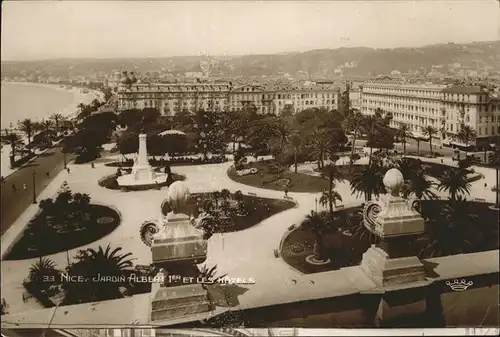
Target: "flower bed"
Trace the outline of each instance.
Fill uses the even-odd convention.
[[[38,212],[28,225],[20,239],[14,244],[6,255],[5,260],[14,260],[34,258],[57,253],[89,244],[109,234],[115,230],[121,222],[121,218],[118,212],[113,209],[106,206],[91,204],[88,211],[88,218],[76,227],[62,227],[57,224],[51,224],[46,222],[46,217],[43,211]],[[104,223],[99,223],[99,219],[113,219]]]
[[[225,220],[221,218],[221,226],[215,229],[215,233],[233,232],[249,228],[257,224],[263,220],[271,216],[294,207],[295,203],[291,201],[267,198],[262,198],[254,196],[242,195],[240,203],[245,205],[245,212],[238,214],[237,207],[235,213]],[[180,212],[197,217],[201,214],[197,201],[198,197],[201,200],[208,199],[213,200],[213,193],[196,193],[191,195],[185,206]],[[162,213],[165,215],[170,212],[170,205],[165,201],[162,205]],[[234,199],[234,194],[230,197]],[[223,202],[220,199],[219,203]]]
[[[423,200],[422,205],[423,213],[426,220],[426,232],[415,239],[412,243],[401,248],[405,250],[402,254],[406,256],[418,256],[422,259],[451,255],[449,251],[468,253],[482,252],[499,248],[498,228],[498,212],[490,208],[491,204],[483,202],[467,201],[470,208],[467,212],[479,216],[476,220],[470,221],[468,225],[456,222],[454,227],[449,227],[449,220],[443,215],[442,210],[451,205],[449,200]],[[326,250],[325,258],[329,258],[332,263],[324,265],[315,265],[308,262],[305,258],[312,254],[315,241],[315,237],[309,228],[299,227],[286,234],[281,246],[281,256],[286,263],[303,273],[317,273],[357,265],[361,262],[362,256],[373,242],[372,237],[361,223],[362,217],[359,213],[362,207],[345,208],[335,213],[339,222],[345,220],[348,213],[355,215],[350,222],[340,223],[340,231],[338,228],[326,229],[321,238]],[[300,243],[306,248],[302,254],[296,254],[296,248]]]
[[[226,156],[216,156],[209,158],[205,159],[201,157],[176,157],[169,160],[158,160],[150,159],[149,164],[154,167],[162,167],[167,165],[172,166],[188,166],[193,165],[212,164],[223,163],[229,160]],[[135,164],[133,160],[130,159],[126,161],[115,161],[110,163],[106,163],[105,166],[112,167],[131,167]]]

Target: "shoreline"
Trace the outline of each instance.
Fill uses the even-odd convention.
[[[73,94],[73,101],[65,107],[57,111],[53,111],[41,117],[31,119],[35,121],[41,119],[48,118],[51,114],[59,112],[67,119],[73,119],[78,113],[77,105],[81,103],[86,104],[90,104],[94,99],[98,99],[99,101],[103,101],[103,94],[97,91],[88,89],[88,93],[81,92],[82,88],[73,87],[72,89],[63,88],[58,84],[37,83],[31,82],[20,82],[2,81],[1,84],[8,84],[50,88],[55,90],[69,92]],[[11,151],[10,146],[1,144],[1,153],[0,157],[2,162],[0,169],[1,175],[5,178],[19,169],[20,167],[14,169],[10,168],[10,164],[9,159]],[[27,137],[23,137],[23,142],[27,143]]]
[[[78,111],[78,104],[82,103],[85,104],[89,104],[95,99],[103,102],[103,94],[99,91],[90,89],[86,89],[90,92],[86,93],[82,92],[83,88],[73,87],[72,89],[62,88],[61,85],[63,84],[54,84],[30,82],[3,81],[0,83],[10,85],[8,84],[18,85],[50,88],[58,91],[72,93],[73,95],[73,101],[66,107],[61,109],[60,112],[63,116],[70,119],[75,117]],[[42,119],[46,117],[38,117]],[[56,112],[51,112],[49,115]]]

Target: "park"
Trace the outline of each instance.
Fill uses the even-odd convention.
[[[347,326],[415,326],[416,319],[395,322],[371,307],[388,298],[374,299],[366,292],[398,286],[379,283],[363,268],[374,247],[389,252],[390,258],[411,258],[421,269],[416,277],[432,289],[449,279],[471,276],[477,285],[477,297],[487,301],[498,285],[490,275],[499,272],[491,253],[498,253],[498,171],[467,157],[456,161],[435,152],[431,141],[428,151],[407,154],[405,144],[411,138],[404,126],[397,130],[388,126],[392,116],[381,111],[367,117],[354,110],[334,111],[311,108],[291,116],[260,115],[250,106],[242,112],[202,111],[165,118],[152,108],[84,115],[76,125],[76,131],[63,139],[64,150],[76,159],[68,164],[70,171],[61,171],[11,228],[3,258],[3,295],[9,308],[1,318],[12,322],[31,319],[42,320],[45,308],[56,308],[51,325],[70,323],[63,311],[71,312],[71,321],[103,323],[107,318],[120,325],[134,321],[165,326],[217,326],[231,324],[259,327],[269,325],[324,327]],[[158,284],[153,278],[176,274],[216,281],[224,277],[256,280],[252,285],[226,284],[201,285]],[[419,228],[403,243],[383,237],[391,229],[397,237],[407,232],[404,224],[395,231],[381,220],[395,221],[389,211],[392,203],[404,205],[404,218]],[[434,307],[418,314],[435,319],[435,325],[452,325],[461,319],[447,313],[445,289],[433,292],[442,308],[438,321]],[[179,288],[178,303],[149,299],[151,294],[169,293]],[[461,255],[483,263],[479,269],[458,260]],[[499,324],[493,311],[484,316],[484,325]],[[114,282],[72,282],[101,276]],[[188,285],[198,296],[179,294]],[[493,150],[491,162],[498,164],[498,147]],[[94,305],[103,307],[89,312],[84,309]],[[281,314],[270,314],[270,308],[279,308]],[[431,139],[438,131],[427,129]],[[428,272],[428,264],[434,264],[433,274]],[[103,311],[117,310],[113,317]],[[360,316],[352,310],[370,312]],[[467,302],[464,292],[458,302]],[[448,270],[457,265],[458,274]],[[356,138],[365,138],[361,147]],[[142,276],[151,282],[139,282]]]

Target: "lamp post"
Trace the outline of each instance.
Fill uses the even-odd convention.
[[[66,153],[63,148],[64,167],[64,169],[67,169],[67,164]]]
[[[36,172],[37,171],[33,170],[32,175],[33,192],[33,202],[31,203],[35,204],[37,203],[36,199],[36,195],[35,180]]]
[[[315,211],[317,214],[317,210],[318,200],[319,199],[315,198]]]

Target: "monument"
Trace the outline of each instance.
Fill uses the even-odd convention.
[[[426,277],[426,271],[423,264],[417,256],[405,256],[403,247],[416,240],[418,235],[423,233],[425,224],[423,218],[416,209],[418,204],[416,200],[404,199],[399,195],[404,182],[402,173],[394,168],[387,171],[383,179],[384,184],[388,193],[380,197],[378,201],[371,201],[366,204],[363,213],[363,221],[366,228],[380,238],[380,243],[369,248],[363,255],[360,268],[377,286],[376,292],[383,294],[377,313],[378,321],[385,321],[396,318],[419,315],[425,313],[426,307],[426,288],[430,283]]]
[[[165,185],[169,174],[155,172],[149,163],[147,149],[147,136],[144,132],[144,128],[143,127],[138,137],[139,139],[139,144],[138,153],[135,158],[131,173],[123,175],[117,178],[118,185],[122,188],[133,187],[143,187],[147,188],[156,187],[159,185]]]
[[[156,279],[162,279],[166,282],[152,284],[151,297],[150,322],[175,319],[210,311],[212,307],[208,297],[208,292],[202,284],[198,283],[199,270],[196,265],[205,261],[207,254],[207,240],[203,230],[196,228],[188,215],[182,213],[182,209],[191,194],[184,183],[176,181],[168,188],[167,201],[173,210],[158,222],[152,221],[144,223],[141,229],[141,236],[146,245],[151,246],[152,258],[152,263],[161,270]]]

